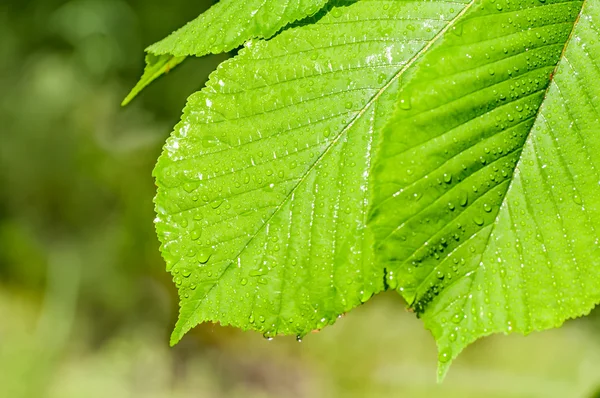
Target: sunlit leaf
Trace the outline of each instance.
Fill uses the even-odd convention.
[[[405,74],[397,108],[382,137],[382,147],[373,170],[375,199],[370,222],[377,244],[377,261],[386,268],[388,285],[399,291],[431,330],[439,345],[440,378],[463,348],[480,337],[497,332],[528,332],[560,326],[565,320],[587,314],[600,299],[600,134],[600,1],[505,1],[484,0],[473,8]]]
[[[305,0],[301,1],[287,0],[221,0],[201,15],[164,39],[147,48],[146,66],[143,76],[125,99],[121,105],[126,105],[140,92],[153,81],[185,60],[187,56],[200,56],[225,52],[235,49],[247,41],[254,38],[269,38],[289,24],[312,15],[319,11],[326,4],[328,0]]]
[[[180,292],[182,311],[171,341],[175,344],[190,328],[205,320],[259,331],[268,336],[291,334],[300,336],[334,322],[342,314],[384,289],[384,270],[373,259],[373,237],[366,228],[367,211],[370,205],[372,154],[387,116],[391,113],[401,77],[415,59],[442,35],[466,8],[455,1],[362,1],[343,7],[336,7],[316,23],[287,30],[269,41],[250,42],[234,59],[226,62],[213,74],[205,89],[189,98],[182,120],[167,143],[154,172],[159,189],[156,199],[156,225],[164,256]]]

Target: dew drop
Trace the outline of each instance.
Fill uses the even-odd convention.
[[[212,248],[203,248],[198,252],[197,256],[197,260],[202,264],[207,264],[210,259],[213,253],[213,252]]]
[[[217,145],[218,145],[219,142],[217,138],[213,136],[206,136],[202,138],[202,144],[204,148],[211,148]],[[209,100],[207,98],[207,105],[209,104]]]
[[[191,232],[190,236],[192,240],[196,241],[199,239],[200,239],[202,233],[201,229],[196,229]]]
[[[468,202],[468,195],[467,193],[463,191],[460,195],[460,205],[464,207],[467,206]]]
[[[266,274],[268,272],[263,268],[259,268],[257,269],[251,270],[249,274],[250,276],[255,277],[262,276]]]
[[[401,98],[400,101],[400,108],[404,110],[410,110],[412,107],[411,103],[409,98]]]
[[[188,193],[192,193],[196,188],[196,185],[192,183],[185,183],[183,186],[184,190]]]
[[[456,36],[460,36],[459,37],[463,35],[463,24],[458,24],[458,25],[453,27],[452,30],[452,34],[453,32]]]
[[[211,202],[210,205],[213,209],[217,209],[222,205],[223,201],[224,200],[216,200],[218,201]]]
[[[444,363],[446,363],[450,361],[451,357],[451,351],[448,349],[444,349],[442,350],[441,350],[438,356],[438,358],[439,362]]]

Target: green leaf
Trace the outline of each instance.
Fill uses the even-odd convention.
[[[221,65],[203,90],[190,97],[182,119],[165,146],[154,173],[158,187],[156,225],[164,257],[179,289],[181,301],[180,317],[171,340],[175,344],[190,328],[206,320],[259,331],[269,337],[278,334],[302,335],[336,321],[337,317],[384,289],[384,271],[373,259],[373,236],[365,227],[371,192],[370,172],[372,151],[396,97],[401,76],[421,53],[434,43],[467,8],[457,1],[387,1],[363,0],[345,7],[335,7],[316,23],[284,31],[270,41],[250,41],[238,56]]]
[[[162,75],[168,72],[185,60],[186,56],[176,57],[168,54],[166,55],[161,55],[147,54],[145,59],[146,61],[146,66],[143,75],[140,80],[122,102],[121,105],[125,106],[131,102],[141,91],[156,79]]]
[[[316,13],[325,6],[328,0],[305,0],[301,1],[283,0],[221,0],[201,15],[164,39],[147,48],[146,67],[142,78],[123,101],[122,105],[126,105],[140,92],[153,81],[185,60],[187,56],[203,56],[209,54],[216,54],[233,50],[249,40],[255,38],[268,38],[274,35],[281,29],[289,24],[312,15]]]
[[[518,332],[523,333],[557,327],[567,319],[587,314],[600,299],[600,156],[600,39],[600,1],[504,1],[484,0],[472,9],[405,74],[394,116],[382,134],[382,146],[374,166],[374,204],[369,222],[377,242],[377,259],[387,270],[388,284],[402,294],[432,332],[439,346],[440,379],[452,361],[466,345],[483,336],[498,332]]]

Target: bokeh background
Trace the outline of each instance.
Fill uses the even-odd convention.
[[[142,93],[128,108],[118,105],[143,72],[143,49],[211,5],[208,0],[0,0],[0,398],[32,398],[351,397],[498,397],[591,398],[600,396],[600,315],[596,312],[586,318],[568,322],[564,328],[528,336],[494,336],[475,343],[457,360],[443,385],[436,385],[436,351],[433,339],[395,293],[382,294],[344,317],[335,325],[296,343],[294,338],[263,339],[260,335],[210,324],[198,326],[176,348],[168,348],[168,337],[177,315],[176,289],[164,269],[153,227],[153,165],[189,94],[201,88],[208,75],[227,55],[190,59]]]

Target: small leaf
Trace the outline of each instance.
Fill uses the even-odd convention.
[[[176,57],[168,54],[166,55],[161,55],[147,54],[146,59],[146,67],[143,75],[140,80],[123,101],[121,105],[125,106],[131,102],[143,89],[163,74],[167,73],[182,62],[187,57]]]
[[[324,7],[328,0],[312,0],[299,2],[290,0],[221,0],[201,15],[164,39],[147,48],[146,67],[142,77],[123,102],[122,105],[126,105],[140,92],[153,81],[185,60],[187,56],[202,56],[230,51],[238,47],[247,41],[254,38],[269,38],[282,28],[289,24],[314,14]]]

